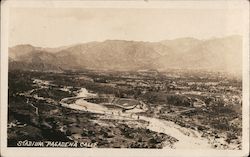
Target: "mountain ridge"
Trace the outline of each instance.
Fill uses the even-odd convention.
[[[189,37],[185,38],[180,38],[172,40],[164,40],[157,42],[131,41],[125,40],[106,40],[102,42],[91,42],[54,48],[47,48],[37,47],[27,44],[19,45],[9,48],[9,55],[10,69],[21,69],[25,66],[15,67],[14,62],[19,62],[26,65],[24,69],[29,70],[28,64],[32,65],[33,63],[33,67],[39,67],[34,65],[39,64],[47,65],[47,68],[51,70],[64,69],[79,69],[86,68],[102,70],[127,70],[150,69],[157,69],[162,70],[170,68],[174,68],[207,69],[224,71],[229,72],[241,72],[242,56],[241,58],[242,48],[242,37],[237,35],[229,36],[228,37],[207,39],[208,40],[201,40]],[[38,69],[30,68],[30,70],[43,70],[38,68]]]

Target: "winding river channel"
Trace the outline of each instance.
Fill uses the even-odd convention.
[[[148,110],[142,107],[134,106],[128,110],[123,113],[123,109],[128,109],[124,105],[120,105],[111,103],[107,105],[117,106],[115,108],[111,108],[103,104],[98,104],[86,101],[86,99],[98,97],[98,94],[90,93],[86,88],[82,88],[77,91],[77,95],[73,97],[69,97],[61,99],[60,103],[62,107],[70,108],[71,109],[84,111],[92,113],[102,114],[105,118],[109,119],[126,120],[133,120],[139,122],[138,119],[143,120],[147,122],[146,128],[153,131],[160,133],[164,133],[168,135],[177,139],[178,141],[173,144],[171,148],[182,149],[214,149],[214,144],[218,145],[222,145],[230,146],[226,143],[224,138],[219,138],[215,139],[214,136],[204,137],[201,132],[191,129],[183,127],[171,121],[168,121],[161,119],[139,115],[138,113],[145,112]],[[33,94],[34,91],[44,88],[48,88],[48,86],[53,86],[57,88],[55,84],[52,84],[48,81],[38,80],[40,79],[35,79],[32,83],[36,84],[36,88],[29,91],[22,93],[18,93],[27,97],[27,103],[31,105],[32,108],[34,108],[36,114],[39,114],[39,108],[33,104],[29,103],[29,98],[34,98],[40,100],[44,100],[51,104],[57,105],[59,103],[54,100],[50,98],[46,98],[38,96],[37,94]],[[71,86],[57,89],[64,91],[70,91]],[[168,141],[166,141],[163,148],[170,148]],[[230,145],[231,149],[237,148],[237,145]],[[138,103],[143,104],[142,101]]]
[[[90,98],[96,97],[97,95],[89,92],[86,88],[81,88],[78,93],[75,97],[71,97],[63,98],[59,103],[64,107],[76,110],[86,111],[92,113],[104,114],[106,116],[111,119],[118,119],[123,120],[127,119],[132,120],[137,120],[139,119],[148,122],[147,129],[160,133],[164,133],[177,139],[178,141],[173,144],[175,145],[171,148],[182,149],[212,149],[212,145],[208,138],[201,137],[201,133],[195,130],[183,127],[171,121],[168,121],[156,118],[139,115],[136,115],[136,113],[145,112],[145,110],[136,107],[123,113],[121,108],[109,108],[104,105],[92,103],[85,100],[85,99]],[[32,97],[36,99],[43,100],[50,102],[55,102],[49,98],[38,97],[37,95],[33,95],[32,92],[39,89],[44,88],[49,85],[48,82],[44,82],[41,80],[35,80],[34,83],[38,84],[38,88],[32,90],[21,94],[27,97]],[[30,105],[35,108],[37,115],[39,109],[32,104]],[[169,147],[166,142],[164,149]]]
[[[188,149],[192,148],[199,149],[211,149],[212,145],[210,144],[208,139],[206,138],[201,137],[201,133],[197,131],[186,128],[176,124],[173,122],[155,118],[143,116],[135,116],[136,112],[141,112],[141,110],[136,108],[135,109],[134,111],[124,112],[120,112],[120,110],[112,109],[107,108],[103,105],[93,103],[85,101],[84,98],[88,98],[96,95],[91,93],[90,93],[84,88],[82,88],[76,97],[73,97],[65,98],[61,100],[60,104],[65,107],[77,110],[81,110],[93,113],[99,113],[111,116],[114,119],[123,119],[127,118],[131,119],[136,120],[140,119],[148,122],[147,128],[153,131],[160,133],[164,133],[177,139],[178,141],[174,144],[174,148],[183,149]],[[71,99],[75,99],[74,103],[69,103],[71,104],[66,103],[66,102]],[[165,148],[169,148],[167,145]]]
[[[153,131],[160,133],[164,133],[168,135],[177,139],[178,141],[173,144],[170,148],[183,149],[214,149],[214,144],[219,145],[224,145],[229,146],[230,149],[234,149],[238,146],[234,144],[229,145],[226,143],[224,138],[215,138],[214,136],[204,137],[201,132],[188,128],[183,127],[171,121],[145,116],[139,114],[137,113],[146,112],[147,109],[140,106],[144,102],[139,102],[139,108],[136,104],[128,109],[126,103],[121,105],[114,103],[98,104],[86,101],[87,99],[92,98],[97,98],[98,96],[97,94],[91,93],[85,88],[81,88],[81,89],[77,91],[77,95],[73,97],[67,97],[62,99],[59,103],[63,107],[69,108],[71,109],[85,111],[90,113],[94,113],[101,114],[107,119],[128,120],[133,120],[139,122],[138,119],[143,120],[147,122],[146,128]],[[48,81],[38,80],[40,79],[35,79],[33,82],[36,88],[29,91],[22,93],[18,94],[27,97],[27,102],[34,109],[35,113],[39,115],[39,108],[34,105],[36,104],[29,103],[29,98],[34,98],[40,100],[44,100],[51,104],[57,105],[58,102],[50,98],[41,97],[33,93],[35,91],[52,86],[56,89],[57,85],[52,84]],[[69,86],[70,87],[58,88],[58,89],[64,91],[69,91],[73,87]],[[169,148],[169,141],[165,141],[164,148]],[[111,108],[107,106],[115,106]]]

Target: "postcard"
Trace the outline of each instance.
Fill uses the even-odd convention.
[[[16,156],[109,156],[158,156],[248,156],[249,150],[249,1],[232,1],[99,1],[54,1],[50,0],[44,1],[1,1],[1,153],[3,157]]]

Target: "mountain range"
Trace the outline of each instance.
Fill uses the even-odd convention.
[[[49,71],[58,71],[74,69],[78,70],[83,69],[110,70],[126,70],[153,69],[161,70],[174,69],[201,69],[219,71],[237,73],[241,72],[242,66],[242,37],[237,35],[220,38],[213,38],[205,40],[201,40],[193,38],[180,38],[172,40],[166,40],[158,42],[127,41],[125,40],[108,40],[101,42],[91,42],[54,48],[47,48],[37,47],[27,44],[19,45],[9,48],[9,70],[18,69],[28,70]]]

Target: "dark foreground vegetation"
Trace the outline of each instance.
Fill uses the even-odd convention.
[[[60,100],[66,97],[71,97],[76,95],[77,90],[83,87],[92,92],[102,95],[119,98],[127,98],[139,100],[143,102],[147,105],[147,110],[138,114],[141,115],[172,121],[181,126],[202,132],[204,137],[208,138],[212,137],[225,139],[227,144],[235,144],[241,150],[242,123],[242,89],[241,80],[233,78],[221,73],[171,71],[164,73],[152,70],[132,72],[109,72],[84,70],[75,72],[69,71],[63,73],[20,71],[10,71],[9,74],[8,90],[9,94],[8,105],[8,146],[17,146],[17,142],[22,140],[41,141],[77,141],[82,142],[97,143],[97,147],[110,148],[162,148],[167,142],[170,146],[179,140],[165,134],[152,131],[146,128],[146,122],[141,121],[132,125],[128,120],[101,119],[102,115],[65,108],[60,105]],[[36,79],[49,81],[50,85],[43,88],[39,87],[34,81]],[[225,144],[214,144],[214,147],[227,148]],[[31,90],[33,97],[27,95]]]

